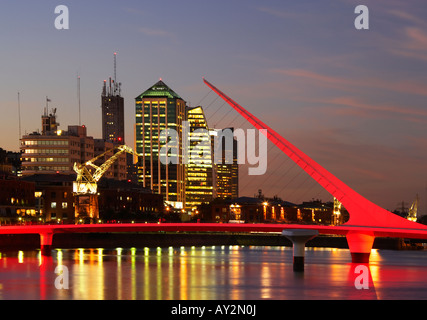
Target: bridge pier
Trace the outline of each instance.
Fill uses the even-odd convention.
[[[290,230],[283,230],[281,234],[293,242],[293,270],[297,272],[304,271],[305,249],[305,243],[309,240],[313,238],[318,235],[318,230],[296,229]]]
[[[369,263],[369,259],[371,251],[375,237],[372,232],[364,232],[366,233],[355,231],[349,231],[346,235],[347,240],[351,255],[353,263]]]
[[[41,254],[44,256],[49,256],[51,255],[52,243],[53,237],[53,233],[40,233],[40,244]]]

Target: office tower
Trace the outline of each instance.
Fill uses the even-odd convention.
[[[118,83],[116,77],[116,52],[114,55],[114,79],[109,78],[108,88],[106,79],[104,81],[101,99],[102,117],[102,138],[106,141],[116,144],[125,144],[124,119],[124,100],[121,94],[121,83]]]
[[[22,176],[37,174],[50,174],[54,173],[75,174],[73,169],[74,163],[82,163],[94,158],[94,141],[93,137],[87,136],[86,126],[68,126],[68,131],[63,131],[58,129],[58,124],[56,121],[56,108],[50,113],[45,112],[42,116],[42,133],[36,132],[23,136],[21,140],[22,164]]]
[[[138,175],[138,182],[156,193],[164,195],[165,201],[177,208],[183,208],[185,205],[185,165],[182,160],[183,136],[183,123],[186,119],[186,104],[184,100],[161,80],[135,98],[136,117],[135,138],[135,151],[143,156],[139,156]],[[159,152],[164,144],[160,140],[160,133],[164,130],[170,130],[177,133],[177,146],[168,153],[168,161],[162,161],[162,157],[159,157]],[[171,159],[175,157],[177,161],[169,163],[169,155]]]
[[[112,149],[118,145],[125,145],[124,114],[124,99],[121,95],[121,84],[117,80],[117,72],[116,63],[117,53],[114,53],[114,78],[109,77],[108,86],[106,79],[104,81],[101,98],[102,118],[102,139],[95,139],[95,157],[105,152],[108,152],[103,156],[94,163],[99,166],[112,156],[117,151]],[[104,175],[105,177],[118,180],[125,180],[127,175],[126,171],[128,166],[126,154],[122,154],[113,164]]]
[[[213,162],[213,197],[216,198],[229,199],[238,198],[239,194],[239,167],[237,162],[238,158],[238,142],[233,136],[232,146],[230,147],[227,145],[225,136],[227,136],[227,132],[234,133],[234,128],[227,128],[222,130],[214,129],[210,130],[213,154],[217,160]],[[230,152],[232,155],[232,163],[227,163],[227,159],[230,155]],[[230,150],[226,149],[230,148]]]
[[[211,140],[206,119],[202,107],[187,108],[187,118],[189,126],[189,158],[187,162],[186,206],[187,210],[196,210],[199,205],[206,202],[210,202],[212,198],[213,187],[212,182],[212,163]]]

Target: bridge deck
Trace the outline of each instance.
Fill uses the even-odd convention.
[[[45,234],[68,233],[87,233],[132,232],[158,232],[162,231],[167,232],[229,232],[252,233],[256,232],[275,233],[280,233],[286,229],[303,229],[318,230],[320,234],[345,235],[350,231],[356,231],[362,233],[372,233],[377,237],[391,237],[404,238],[427,239],[427,230],[423,229],[392,228],[343,225],[339,226],[306,225],[290,224],[243,224],[221,223],[125,223],[121,224],[116,224],[52,225],[12,226],[0,226],[0,234]]]

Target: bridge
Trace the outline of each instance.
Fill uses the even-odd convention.
[[[282,233],[287,230],[306,230],[313,231],[318,234],[329,235],[333,234],[346,236],[349,244],[349,248],[353,258],[353,262],[362,262],[353,254],[361,251],[356,242],[359,237],[363,239],[363,235],[368,234],[377,237],[397,237],[419,239],[427,239],[427,232],[426,228],[416,229],[373,227],[366,231],[366,227],[346,225],[338,226],[305,225],[291,224],[257,224],[213,223],[122,223],[118,224],[87,224],[43,225],[17,226],[0,226],[0,234],[40,234],[40,248],[43,255],[49,255],[52,248],[53,238],[55,234],[64,233],[86,233],[143,232],[222,232],[245,233]]]
[[[39,234],[42,254],[49,254],[54,234],[61,233],[120,232],[156,232],[160,231],[175,232],[244,232],[248,233],[255,232],[280,233],[292,240],[294,247],[294,258],[303,258],[303,249],[306,241],[317,234],[342,235],[346,237],[353,262],[358,263],[368,263],[370,254],[375,237],[385,237],[423,239],[427,239],[427,226],[400,217],[386,210],[371,202],[356,192],[285,139],[205,79],[202,80],[208,86],[258,130],[266,130],[267,138],[325,189],[342,203],[350,215],[349,221],[340,226],[302,225],[294,224],[250,224],[208,223],[159,223],[105,224],[79,225],[47,225],[25,226],[0,226],[0,234]]]
[[[321,233],[338,234],[343,234],[346,236],[353,262],[365,263],[369,262],[369,258],[375,237],[385,236],[390,237],[416,238],[427,239],[427,226],[411,221],[396,215],[378,206],[362,196],[345,184],[331,173],[321,166],[260,120],[249,112],[212,84],[203,78],[204,83],[209,87],[258,130],[266,135],[269,140],[274,144],[295,163],[333,196],[340,201],[347,210],[350,216],[349,221],[342,226],[325,228],[326,227],[316,226],[311,228]],[[286,226],[286,228],[307,229],[307,226]],[[294,245],[301,245],[302,239],[297,241],[295,232]],[[300,236],[303,238],[308,236]]]

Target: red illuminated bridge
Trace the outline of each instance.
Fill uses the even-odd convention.
[[[354,253],[367,252],[358,250],[371,250],[372,246],[371,240],[375,237],[399,237],[406,238],[427,239],[427,232],[426,228],[413,229],[409,228],[397,228],[369,227],[345,225],[339,226],[329,226],[286,224],[244,224],[222,223],[125,223],[121,224],[106,224],[50,225],[14,226],[0,226],[0,234],[39,234],[42,253],[47,255],[50,251],[54,234],[63,233],[102,233],[125,232],[222,232],[249,233],[257,232],[270,233],[280,233],[285,230],[299,229],[312,230],[318,231],[319,234],[333,234],[346,236],[349,243],[350,251],[353,256],[353,261],[356,262]],[[366,246],[366,243],[370,243],[370,247]],[[360,245],[357,241],[361,241]]]
[[[398,216],[386,210],[371,202],[353,190],[285,139],[260,120],[250,113],[205,79],[203,79],[204,83],[208,86],[250,123],[261,132],[266,134],[267,138],[333,196],[340,201],[350,214],[350,218],[348,222],[341,226],[337,227],[328,227],[314,226],[309,228],[317,230],[319,233],[338,234],[343,234],[346,236],[353,260],[353,262],[368,262],[373,243],[375,237],[383,236],[388,237],[416,238],[427,239],[427,226],[413,222]],[[309,229],[307,226],[287,226],[284,228],[294,228]],[[296,243],[294,238],[294,250]]]
[[[267,138],[272,142],[293,161],[297,164],[327,191],[340,201],[350,214],[350,218],[348,222],[340,226],[301,225],[287,224],[229,224],[207,223],[178,223],[108,224],[78,225],[5,226],[0,226],[0,234],[40,234],[42,253],[50,252],[53,235],[57,233],[128,232],[152,232],[163,231],[176,232],[180,231],[215,232],[261,232],[282,233],[292,240],[294,245],[294,259],[297,252],[303,250],[305,241],[318,234],[330,234],[346,236],[353,262],[369,263],[369,257],[375,237],[411,238],[416,239],[427,239],[427,226],[400,217],[376,205],[357,193],[289,142],[210,83],[204,79],[205,83],[258,130],[266,130]]]

